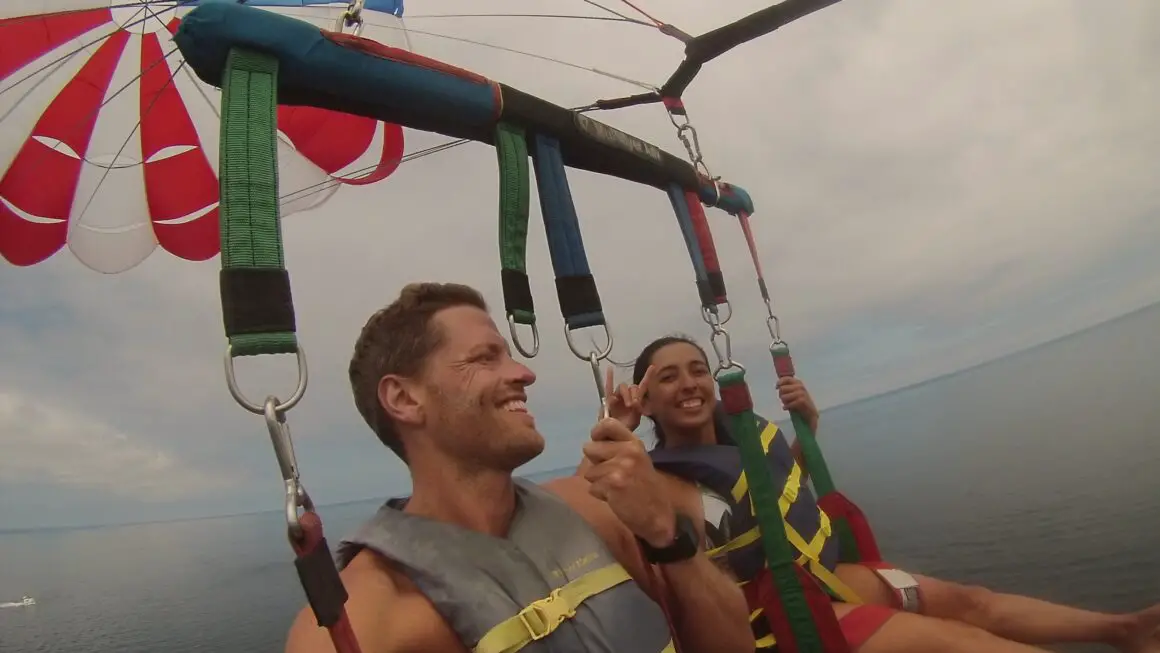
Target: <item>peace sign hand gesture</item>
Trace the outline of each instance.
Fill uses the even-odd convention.
[[[606,371],[605,378],[605,393],[609,416],[619,421],[630,430],[635,430],[640,424],[642,415],[641,408],[644,392],[643,388],[647,387],[655,369],[651,365],[646,371],[639,385],[635,384],[622,383],[614,388],[613,368],[609,366]]]

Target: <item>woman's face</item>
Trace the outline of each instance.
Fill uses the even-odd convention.
[[[715,384],[711,370],[698,348],[688,343],[678,342],[663,346],[654,353],[651,362],[655,369],[649,387],[645,388],[646,396],[642,406],[644,414],[656,420],[665,432],[671,434],[676,431],[697,429],[712,421],[716,399]]]

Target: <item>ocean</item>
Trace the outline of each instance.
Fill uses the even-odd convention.
[[[839,487],[860,503],[874,525],[885,556],[911,571],[1100,610],[1129,611],[1160,601],[1160,417],[1160,304],[1057,341],[943,378],[823,412],[819,435]],[[18,600],[23,592],[36,597],[37,606],[0,609],[0,651],[7,653],[208,653],[279,652],[290,621],[303,602],[278,512],[254,515],[113,527],[0,534],[0,602]],[[379,505],[374,500],[321,508],[333,544]],[[1056,649],[1079,652],[1104,649],[1079,646]]]

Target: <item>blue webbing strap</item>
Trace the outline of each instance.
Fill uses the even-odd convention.
[[[541,134],[535,134],[533,161],[536,177],[540,205],[556,280],[557,295],[568,331],[588,327],[606,325],[598,290],[590,270],[558,140]]]

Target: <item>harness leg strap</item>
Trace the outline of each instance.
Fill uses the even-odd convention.
[[[907,572],[892,567],[887,563],[864,564],[872,570],[887,586],[892,592],[894,599],[894,607],[902,611],[917,614],[921,613],[922,605],[921,588],[916,578]]]

